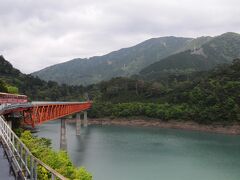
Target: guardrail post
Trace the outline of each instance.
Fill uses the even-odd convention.
[[[34,161],[34,177],[33,175],[34,178],[32,179],[37,180],[37,161]]]
[[[23,146],[20,142],[20,150],[19,155],[20,153],[20,158],[22,161],[23,157]],[[23,164],[21,160],[20,162],[20,168],[22,169],[23,168]]]
[[[33,166],[33,158],[34,157],[30,156],[30,160],[29,164],[30,168],[30,179],[33,180],[34,164]]]
[[[76,115],[76,135],[79,136],[80,135],[81,123],[81,115],[82,114],[78,113]]]
[[[87,112],[88,111],[84,111],[84,127],[87,127],[88,125]]]
[[[60,149],[63,150],[67,150],[67,146],[66,131],[66,121],[63,117],[61,120],[61,124],[60,139]]]

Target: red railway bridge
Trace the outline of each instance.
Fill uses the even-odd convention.
[[[84,115],[84,119],[83,123],[86,128],[88,123],[87,118],[87,110],[91,108],[92,104],[92,101],[78,102],[43,102],[45,101],[40,102],[34,101],[36,102],[28,102],[27,96],[23,95],[17,95],[5,93],[0,93],[0,115],[6,115],[4,116],[18,114],[21,118],[21,124],[28,125],[34,127],[41,124],[52,120],[61,119],[61,129],[60,148],[64,150],[68,149],[67,148],[66,135],[66,121],[65,117],[71,115],[76,114],[76,135],[80,135],[81,121],[81,113],[85,114]]]
[[[0,114],[3,115],[18,113],[20,113],[23,118],[23,124],[27,125],[31,125],[32,127],[36,127],[35,126],[51,120],[59,119],[73,114],[88,110],[91,106],[92,104],[91,100],[86,102],[37,102],[25,103],[2,105],[2,109],[0,110]]]
[[[38,180],[37,176],[38,172],[37,170],[38,166],[42,166],[45,170],[51,174],[51,179],[55,179],[68,180],[66,178],[42,162],[31,154],[31,153],[11,129],[12,121],[6,118],[10,116],[16,117],[20,120],[22,124],[34,127],[43,123],[53,120],[57,119],[61,119],[60,149],[67,150],[66,129],[66,117],[70,115],[76,114],[76,135],[80,135],[81,123],[81,113],[85,114],[84,115],[83,125],[86,127],[88,123],[87,118],[87,111],[92,105],[92,101],[78,102],[29,102],[27,96],[23,95],[17,95],[5,93],[0,93],[0,143],[4,150],[6,156],[9,162],[11,169],[16,179],[31,179]],[[28,162],[30,158],[30,163]],[[1,154],[1,148],[0,151]]]

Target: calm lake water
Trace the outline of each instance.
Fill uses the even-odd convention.
[[[75,134],[75,124],[69,124],[67,127],[68,151],[74,164],[78,166],[85,166],[93,175],[95,180],[240,180],[240,136],[235,136],[177,130],[167,129],[130,127],[112,126],[91,126],[81,129],[81,136],[77,137]],[[52,139],[52,144],[55,149],[59,148],[60,121],[53,121],[39,126],[40,132],[37,134],[42,137],[46,137]]]

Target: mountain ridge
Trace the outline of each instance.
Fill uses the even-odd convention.
[[[236,33],[225,33],[221,35],[213,37],[208,36],[204,36],[197,38],[189,38],[169,36],[149,39],[129,48],[124,48],[114,51],[102,56],[96,56],[89,58],[76,58],[72,60],[45,68],[39,71],[32,73],[32,75],[37,76],[42,79],[48,81],[56,81],[61,84],[80,85],[87,85],[99,82],[103,80],[108,80],[114,77],[128,77],[143,72],[144,69],[155,63],[163,61],[169,57],[180,54],[189,50],[191,50],[187,56],[193,55],[188,59],[190,68],[191,66],[193,57],[195,58],[201,56],[205,53],[201,48],[211,50],[208,54],[216,53],[213,49],[216,47],[206,47],[206,44],[210,44],[215,39],[217,39],[216,48],[217,48],[221,45],[217,43],[221,43],[225,44],[224,38],[222,37],[229,36],[233,38],[233,40],[240,35]],[[233,57],[228,52],[223,55],[228,55],[224,58],[221,56],[219,60],[222,64],[225,60],[228,64],[233,59],[238,57]],[[226,47],[231,46],[235,47],[228,40]],[[199,61],[202,64],[202,56]],[[224,50],[222,47],[217,51]],[[214,54],[211,59],[216,57]],[[212,67],[217,63],[213,63]],[[223,38],[223,41],[220,39]]]
[[[42,70],[32,73],[34,76],[38,76],[45,80],[54,80],[60,83],[69,83],[69,79],[71,78],[75,79],[69,84],[81,84],[88,85],[86,84],[96,83],[102,80],[107,80],[113,77],[122,76],[129,76],[137,73],[144,67],[158,60],[173,54],[186,44],[187,41],[192,40],[192,38],[184,38],[178,37],[168,36],[166,37],[154,38],[147,40],[129,48],[123,48],[117,51],[114,51],[102,56],[96,56],[89,58],[76,58],[72,60],[45,68]],[[65,74],[70,77],[65,79],[60,72],[64,69]],[[166,51],[166,44],[169,47]],[[78,69],[82,70],[79,73]],[[50,77],[55,76],[54,79]],[[76,83],[74,81],[77,79]],[[95,74],[94,76],[91,74]]]
[[[160,61],[156,62],[145,68],[140,71],[141,76],[149,76],[151,80],[155,76],[157,77],[159,73],[166,72],[173,72],[177,73],[193,71],[204,71],[209,70],[216,66],[220,64],[224,64],[224,63],[228,64],[232,62],[232,60],[240,57],[240,52],[239,48],[240,44],[240,34],[229,32],[213,38],[209,41],[204,44],[198,49],[189,50],[172,55]]]

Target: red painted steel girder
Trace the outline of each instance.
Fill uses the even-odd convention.
[[[83,102],[85,103],[81,103],[65,104],[44,104],[34,105],[33,107],[29,107],[28,109],[23,111],[24,120],[24,124],[29,125],[30,125],[33,127],[36,125],[38,125],[48,121],[53,120],[60,118],[76,113],[86,110],[90,108],[92,104],[92,102]]]

